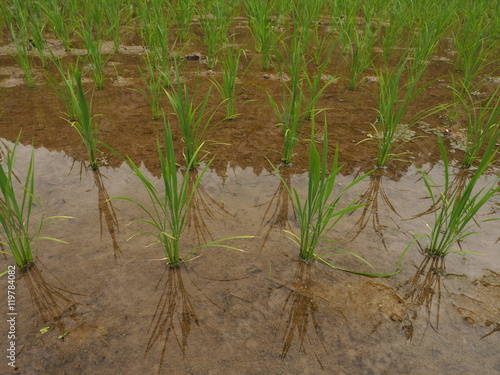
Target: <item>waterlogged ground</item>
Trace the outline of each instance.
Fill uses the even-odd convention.
[[[500,263],[498,222],[481,223],[479,233],[462,241],[462,249],[484,253],[465,257],[453,254],[442,261],[424,256],[415,243],[404,257],[402,272],[390,278],[370,278],[333,270],[322,264],[307,265],[298,260],[298,248],[284,236],[284,230],[298,231],[292,206],[283,186],[268,162],[279,164],[283,138],[267,99],[266,90],[279,97],[280,85],[273,74],[260,71],[257,57],[249,51],[247,64],[255,58],[240,83],[236,120],[221,122],[207,137],[220,144],[207,143],[205,149],[215,158],[196,193],[182,245],[183,253],[197,245],[228,236],[251,235],[255,238],[228,242],[246,251],[240,252],[215,247],[196,251],[189,262],[178,269],[165,268],[162,251],[147,236],[129,237],[147,227],[129,222],[145,217],[141,211],[125,201],[108,201],[111,197],[126,196],[147,204],[147,194],[129,168],[109,151],[104,153],[108,163],[96,173],[86,169],[86,152],[74,129],[64,119],[64,109],[49,85],[43,83],[44,70],[36,69],[39,85],[33,91],[26,87],[12,57],[3,52],[0,58],[0,135],[5,147],[10,147],[22,128],[17,170],[22,177],[33,149],[36,161],[36,192],[47,216],[64,215],[73,217],[48,228],[45,234],[69,243],[40,242],[38,263],[27,273],[16,272],[16,372],[20,374],[133,374],[146,373],[197,374],[494,374],[500,373]],[[443,170],[435,135],[448,129],[446,143],[453,166],[461,159],[459,127],[441,112],[414,126],[414,138],[401,149],[407,162],[392,162],[360,183],[344,198],[370,202],[364,209],[344,218],[328,237],[372,263],[373,269],[348,254],[332,258],[334,265],[359,271],[383,273],[395,271],[399,256],[417,233],[424,232],[433,219],[430,200],[418,170],[426,170],[435,181],[443,182]],[[163,122],[153,121],[145,98],[135,90],[144,88],[137,68],[142,50],[131,42],[107,61],[105,89],[93,92],[93,107],[102,140],[123,154],[128,154],[155,184],[160,184],[155,144]],[[345,62],[338,55],[327,73],[344,77],[326,90],[319,104],[327,113],[331,154],[338,143],[341,161],[346,163],[338,182],[339,189],[373,167],[377,147],[373,140],[357,144],[374,132],[370,124],[376,119],[376,80],[368,79],[355,91],[347,90]],[[424,79],[435,79],[411,110],[415,112],[430,105],[452,101],[449,73],[452,68],[444,40]],[[303,195],[307,189],[307,141],[297,145],[292,167],[280,167],[287,181]],[[213,77],[217,79],[221,71],[208,72],[202,61],[186,61],[184,78],[192,90],[199,70],[199,93],[204,93]],[[481,210],[477,222],[500,215],[500,200],[498,195]],[[6,302],[1,303],[0,345],[4,355],[7,348]],[[484,98],[496,88],[499,81],[492,78],[477,95]],[[491,182],[500,171],[498,162],[481,181],[481,186]],[[171,117],[180,162],[182,144],[175,120]],[[455,168],[454,183],[460,184],[468,173]],[[0,373],[13,373],[2,354]],[[0,257],[1,270],[13,264],[11,258]],[[201,51],[200,45],[188,44],[186,53]],[[305,123],[301,139],[307,140],[311,123]],[[0,294],[7,295],[7,280],[4,275]],[[215,109],[220,98],[214,93],[210,105]],[[222,107],[214,117],[216,123],[224,118]],[[371,69],[364,76],[374,77]]]

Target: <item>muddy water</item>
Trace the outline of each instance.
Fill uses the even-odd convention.
[[[480,233],[462,241],[463,249],[485,253],[463,257],[452,254],[443,261],[425,257],[415,243],[405,257],[402,272],[390,278],[367,278],[330,269],[324,265],[300,263],[296,246],[284,236],[284,230],[298,231],[295,215],[285,190],[266,159],[278,164],[283,140],[264,90],[280,95],[279,83],[256,66],[248,70],[240,86],[237,108],[241,115],[234,121],[223,121],[209,133],[209,139],[228,145],[207,143],[206,150],[216,157],[196,194],[182,246],[182,253],[210,240],[239,235],[254,235],[253,239],[229,241],[244,253],[215,247],[196,251],[187,264],[176,270],[164,268],[161,249],[146,236],[129,237],[147,227],[129,223],[145,216],[138,208],[124,201],[108,201],[111,197],[126,196],[148,204],[144,190],[128,167],[108,151],[108,164],[95,173],[86,168],[85,151],[76,133],[64,119],[63,108],[49,86],[41,84],[31,91],[20,81],[12,58],[4,53],[1,59],[0,122],[2,141],[10,147],[22,127],[17,169],[22,176],[33,145],[36,159],[36,192],[47,216],[66,215],[74,217],[47,228],[46,235],[65,240],[69,244],[41,241],[37,265],[27,273],[18,272],[16,287],[18,374],[115,374],[162,373],[185,374],[399,374],[494,374],[500,371],[499,347],[500,307],[500,263],[498,222],[481,223]],[[409,162],[391,162],[388,168],[372,174],[348,194],[344,203],[357,197],[369,205],[342,220],[328,237],[371,263],[372,268],[343,252],[330,259],[336,266],[367,272],[394,272],[399,255],[413,238],[410,232],[422,233],[433,219],[429,199],[418,169],[424,169],[437,181],[442,181],[443,169],[434,135],[451,125],[438,114],[415,126],[415,138],[405,145]],[[151,120],[146,100],[134,88],[144,88],[136,67],[140,59],[132,46],[108,60],[106,89],[93,92],[93,107],[102,140],[124,154],[129,154],[155,184],[159,184],[155,142],[162,123]],[[344,168],[339,180],[339,188],[373,167],[376,151],[375,142],[356,143],[366,138],[376,117],[373,80],[362,83],[356,91],[346,90],[345,67],[340,56],[327,73],[344,77],[326,90],[318,106],[334,109],[327,111],[331,150],[337,142]],[[307,141],[298,144],[292,168],[281,168],[286,180],[303,195],[307,186]],[[434,81],[411,110],[415,111],[431,104],[450,101],[449,76]],[[202,62],[186,62],[185,78],[192,89],[197,71],[201,72],[199,92],[207,90],[210,76]],[[428,80],[450,73],[450,63],[437,58],[429,67]],[[499,215],[500,202],[497,196],[481,210],[478,221]],[[182,147],[175,120],[171,118],[177,150]],[[480,183],[486,184],[500,171],[497,164]],[[461,151],[450,148],[452,163],[460,161]],[[494,81],[484,86],[484,96],[496,88]],[[306,122],[301,139],[307,139],[311,125]],[[2,270],[13,260],[1,257]],[[6,347],[6,331],[2,328],[1,345]],[[8,371],[5,358],[0,365],[2,374]],[[215,123],[223,118],[222,109],[215,114]],[[4,293],[7,286],[5,276],[0,280]],[[187,53],[197,51],[197,45],[189,45]],[[5,318],[7,309],[3,302],[0,312]],[[218,99],[214,93],[211,104],[215,109]],[[455,170],[458,184],[462,174]]]

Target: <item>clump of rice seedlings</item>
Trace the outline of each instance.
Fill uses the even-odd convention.
[[[93,170],[97,170],[99,166],[99,160],[97,156],[98,132],[98,125],[93,120],[93,116],[91,114],[91,103],[90,106],[86,98],[82,83],[82,75],[81,71],[75,68],[73,72],[73,76],[76,83],[76,92],[74,91],[68,92],[73,96],[73,100],[76,105],[76,113],[77,121],[70,121],[71,124],[76,130],[80,136],[86,148],[89,158],[90,166]]]
[[[30,29],[29,33],[30,41],[36,50],[39,58],[40,58],[43,68],[48,69],[48,64],[45,49],[47,45],[45,39],[43,35],[46,25],[43,19],[43,15],[41,9],[37,3],[29,4],[29,10],[30,12],[29,17]]]
[[[389,159],[401,160],[397,158],[402,154],[394,152],[405,143],[404,136],[414,123],[421,119],[430,116],[444,108],[440,104],[420,112],[411,118],[406,125],[402,126],[402,121],[409,107],[420,93],[426,88],[428,84],[418,87],[419,80],[424,71],[420,69],[414,76],[410,75],[406,84],[400,87],[400,84],[407,61],[404,54],[399,64],[393,71],[385,70],[381,73],[378,73],[380,87],[377,101],[378,103],[378,116],[377,120],[373,125],[375,132],[374,138],[378,141],[378,150],[377,167],[384,167]],[[398,141],[403,141],[398,146],[394,147]]]
[[[62,62],[57,60],[54,56],[53,61],[57,68],[62,82],[60,83],[58,79],[47,74],[47,80],[63,103],[66,109],[66,113],[69,121],[74,121],[77,119],[78,111],[78,101],[76,100],[77,96],[76,83],[73,73],[76,68],[72,66],[66,69],[62,66]]]
[[[465,150],[463,162],[464,167],[470,167],[479,157],[479,153],[486,143],[487,144],[490,138],[498,138],[500,131],[500,95],[499,97],[500,90],[498,87],[488,100],[480,101],[475,101],[472,96],[465,87],[466,83],[463,82],[464,88],[461,90],[454,90],[455,94],[462,105],[466,116],[466,129]],[[462,94],[463,91],[467,94]]]
[[[384,63],[387,67],[389,64],[389,59],[394,50],[404,38],[405,28],[409,23],[409,15],[407,2],[400,0],[393,0],[398,3],[392,5],[389,10],[389,16],[388,23],[384,28],[384,33],[381,39],[381,46]]]
[[[156,0],[152,3],[143,0],[138,2],[137,11],[140,21],[140,34],[148,49],[154,56],[165,58],[169,55],[169,34],[170,20],[164,9],[165,5],[163,0]]]
[[[187,41],[193,17],[197,6],[198,0],[178,0],[172,6],[174,10],[175,18],[177,26],[177,34],[181,42],[182,41]]]
[[[438,138],[443,160],[445,181],[443,189],[427,174],[422,172],[425,185],[431,197],[433,205],[436,206],[441,200],[441,206],[434,211],[434,223],[428,226],[430,232],[415,236],[418,238],[423,237],[427,239],[426,251],[431,255],[443,257],[450,253],[466,254],[475,252],[454,249],[455,245],[465,238],[475,233],[473,229],[475,223],[474,218],[481,207],[500,191],[499,179],[497,175],[490,184],[481,188],[476,186],[486,170],[493,161],[498,151],[496,144],[499,138],[498,132],[495,137],[491,137],[476,171],[462,190],[453,189],[450,183],[450,170],[445,148],[441,137]],[[499,220],[496,218],[483,221]]]
[[[222,63],[222,84],[215,80],[213,82],[223,99],[226,105],[226,119],[234,119],[237,115],[235,111],[236,99],[236,84],[239,65],[241,55],[245,53],[243,49],[239,48],[236,51],[232,48],[227,48],[227,53]]]
[[[26,36],[18,35],[14,29],[14,28],[11,24],[11,32],[16,53],[9,52],[16,61],[23,71],[25,80],[29,88],[35,88],[35,83],[34,78],[32,73],[33,65],[32,58],[29,52],[30,48],[29,46],[29,42]]]
[[[122,15],[126,13],[123,11],[122,4],[122,0],[106,0],[101,2],[101,6],[104,8],[104,16],[106,21],[107,29],[104,33],[113,40],[114,51],[115,53],[119,51],[120,43],[120,26],[122,19]]]
[[[168,74],[158,69],[156,64],[152,60],[154,59],[151,53],[148,53],[143,59],[146,65],[146,73],[139,67],[139,71],[143,80],[146,85],[146,90],[137,90],[147,98],[152,114],[152,119],[157,120],[163,112],[162,107],[162,96],[163,96],[165,87],[170,83]]]
[[[205,2],[200,8],[199,20],[203,31],[203,40],[207,49],[207,64],[209,69],[214,69],[218,59],[219,52],[222,50],[224,44],[227,44],[228,38],[228,30],[232,20],[231,16],[233,11],[231,6],[223,0],[216,0],[209,2]]]
[[[340,0],[333,1],[331,6],[330,23],[338,29],[341,46],[341,52],[345,54],[351,50],[352,42],[352,37],[356,32],[356,17],[361,5],[361,1],[359,0],[348,1]]]
[[[271,21],[273,10],[273,3],[263,0],[250,0],[245,3],[250,25],[250,29],[255,42],[255,51],[261,54],[262,57],[261,64],[263,70],[269,70],[273,50],[274,50],[277,37]]]
[[[268,98],[284,135],[284,146],[282,160],[283,165],[290,165],[292,159],[294,147],[298,139],[298,134],[304,119],[302,107],[304,100],[303,81],[300,75],[303,69],[303,46],[297,32],[294,32],[290,48],[283,42],[285,53],[282,53],[276,48],[276,60],[283,91],[281,107],[272,96],[268,93]],[[290,80],[288,84],[284,82],[285,74],[285,70],[288,72]]]
[[[290,195],[299,222],[300,234],[287,232],[289,238],[300,248],[300,258],[306,262],[320,261],[335,269],[341,269],[326,261],[327,257],[335,254],[321,254],[318,247],[322,243],[332,244],[336,242],[324,238],[346,214],[352,212],[366,204],[356,204],[356,199],[350,202],[345,208],[340,209],[336,208],[345,193],[371,173],[371,171],[357,178],[345,187],[332,199],[333,192],[336,187],[336,179],[342,167],[338,162],[338,148],[336,148],[334,159],[331,168],[327,168],[328,144],[328,134],[325,120],[322,155],[320,156],[315,144],[314,119],[312,123],[312,128],[310,144],[309,167],[309,179],[306,199],[301,199],[296,189],[289,187],[283,179],[282,180]],[[333,246],[328,246],[328,249],[334,249],[343,251],[362,259],[358,256],[346,250]],[[282,178],[278,170],[273,166],[277,174]]]
[[[49,225],[67,217],[63,216],[43,217],[37,222],[32,221],[32,211],[35,206],[41,206],[34,193],[34,160],[34,151],[32,150],[24,185],[14,171],[16,152],[21,134],[19,134],[12,148],[6,147],[4,158],[0,164],[0,188],[2,195],[0,199],[0,244],[3,248],[9,250],[0,252],[12,256],[19,267],[28,269],[33,263],[38,254],[38,240],[47,239],[59,242],[63,241],[41,235],[42,231]],[[20,188],[17,183],[21,184]]]
[[[88,59],[90,68],[92,72],[93,79],[97,89],[104,89],[104,67],[106,60],[102,53],[103,39],[99,27],[94,34],[92,23],[82,21],[79,33],[83,40],[87,50],[87,59]]]
[[[176,82],[172,84],[171,90],[165,90],[168,99],[179,124],[184,144],[184,153],[186,164],[194,169],[199,162],[198,158],[199,150],[205,139],[205,133],[209,130],[211,121],[215,113],[215,110],[209,117],[207,111],[207,107],[212,88],[207,91],[203,100],[200,104],[196,105],[197,92],[190,96],[186,84],[182,82],[179,72],[178,64],[174,62],[175,76]],[[199,86],[196,83],[195,87]]]
[[[324,75],[325,70],[329,63],[332,49],[331,49],[329,54],[327,54],[321,65],[315,68],[314,75],[311,76],[308,71],[307,66],[304,66],[304,75],[307,86],[308,96],[307,103],[307,107],[305,113],[305,117],[309,119],[316,114],[316,105],[321,96],[326,89],[333,83],[337,81],[340,77],[328,77]]]
[[[494,62],[492,61],[488,62],[488,54],[494,46],[493,37],[489,35],[491,31],[491,25],[486,20],[486,14],[481,12],[482,7],[472,7],[466,18],[458,17],[457,26],[458,30],[453,33],[454,44],[457,51],[457,57],[455,63],[455,70],[463,74],[462,83],[463,88],[469,91],[473,91],[473,81],[484,68]]]
[[[359,77],[372,63],[373,59],[372,54],[374,45],[375,45],[377,32],[372,30],[370,8],[366,7],[365,10],[365,26],[362,33],[355,28],[346,28],[345,33],[350,32],[351,34],[346,35],[344,39],[349,40],[347,56],[344,56],[349,66],[350,77],[349,78],[349,89],[354,90],[359,82]]]
[[[162,181],[164,190],[160,191],[144,175],[136,164],[127,156],[127,162],[146,189],[153,208],[149,209],[138,201],[124,197],[117,197],[112,199],[121,199],[134,203],[146,214],[147,218],[134,221],[145,223],[150,227],[149,231],[137,233],[130,238],[132,238],[140,234],[148,234],[156,239],[154,243],[162,246],[167,264],[173,266],[177,266],[193,252],[201,248],[215,246],[241,251],[243,250],[221,243],[228,239],[250,238],[249,236],[236,236],[213,241],[190,250],[185,257],[181,259],[180,248],[180,239],[186,225],[188,212],[192,200],[196,190],[202,178],[210,166],[211,161],[208,162],[193,182],[190,183],[190,171],[193,167],[192,161],[196,160],[197,153],[201,150],[201,144],[195,151],[185,173],[181,176],[177,169],[173,142],[171,132],[165,121],[164,126],[164,148],[158,138],[157,143],[157,148],[160,164]]]
[[[70,24],[68,24],[69,15],[67,11],[67,8],[60,5],[58,0],[46,0],[40,3],[40,6],[44,14],[48,21],[50,26],[56,37],[60,40],[66,51],[69,51],[71,48],[70,31]]]

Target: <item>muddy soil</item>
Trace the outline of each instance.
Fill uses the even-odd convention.
[[[484,254],[464,257],[452,254],[442,260],[426,256],[415,243],[406,254],[401,273],[387,278],[365,277],[299,261],[297,247],[285,237],[285,229],[299,233],[295,215],[284,186],[269,164],[279,164],[284,140],[265,91],[279,98],[282,90],[275,71],[263,72],[243,20],[239,22],[238,42],[248,51],[238,86],[237,119],[223,121],[225,112],[214,89],[210,104],[216,125],[209,133],[205,149],[214,160],[195,195],[181,253],[213,239],[252,234],[253,239],[229,241],[245,252],[216,248],[197,249],[190,261],[177,269],[166,268],[162,250],[146,236],[129,237],[147,227],[129,223],[145,216],[137,207],[109,197],[128,196],[148,205],[146,192],[128,166],[112,152],[102,150],[107,162],[96,173],[87,168],[86,152],[76,132],[66,120],[62,103],[44,80],[45,74],[57,75],[55,69],[36,66],[37,88],[28,89],[13,58],[5,52],[11,42],[4,36],[0,65],[0,135],[5,146],[10,147],[22,128],[17,169],[22,177],[33,148],[36,160],[36,191],[46,216],[63,215],[74,217],[47,228],[46,235],[64,240],[69,244],[41,241],[37,265],[27,272],[16,272],[16,370],[10,369],[4,354],[0,373],[39,374],[373,374],[496,374],[500,372],[500,263],[498,222],[481,223],[478,233],[461,242],[462,249]],[[441,112],[416,124],[409,140],[401,149],[403,161],[393,161],[361,182],[345,197],[370,203],[341,221],[327,237],[370,262],[372,268],[342,250],[331,259],[336,266],[364,272],[394,273],[400,255],[413,238],[412,233],[422,233],[433,220],[431,203],[419,170],[423,170],[442,183],[443,171],[436,134],[444,132],[452,164],[458,166],[463,153],[456,147],[461,127]],[[137,68],[145,51],[138,38],[130,35],[117,54],[111,54],[105,68],[105,90],[94,90],[90,78],[86,84],[99,128],[99,138],[140,165],[144,174],[160,187],[156,140],[162,130],[163,122],[153,120],[146,99],[138,90],[145,88]],[[347,65],[338,50],[326,72],[341,78],[323,93],[317,108],[326,108],[331,159],[336,144],[343,164],[339,188],[375,166],[376,141],[366,141],[376,117],[376,71],[368,68],[356,91],[347,89]],[[449,40],[443,40],[423,79],[430,83],[412,107],[410,115],[431,105],[452,103],[451,79],[453,55]],[[306,193],[310,122],[305,122],[291,167],[279,167],[286,180],[302,194]],[[220,79],[220,66],[209,72],[203,59],[183,61],[183,77],[192,91],[197,81],[199,93],[205,93],[213,79]],[[482,209],[476,222],[498,216],[500,209],[498,195]],[[480,98],[491,94],[500,82],[487,71],[479,79],[491,78],[481,86]],[[1,304],[1,348],[7,349],[6,303]],[[180,164],[182,143],[175,118],[169,114]],[[205,51],[198,40],[184,46],[185,55]],[[500,172],[498,161],[480,183],[486,185]],[[467,174],[454,166],[454,183],[459,184]],[[13,264],[11,257],[0,257],[1,270]],[[0,278],[2,294],[7,294],[7,278]],[[74,54],[61,52],[68,61],[74,61]]]

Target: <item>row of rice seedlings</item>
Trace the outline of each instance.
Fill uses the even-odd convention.
[[[70,31],[68,23],[69,16],[68,7],[61,6],[59,0],[45,0],[39,4],[43,11],[54,34],[54,36],[60,40],[66,51],[70,51],[71,47]]]
[[[434,224],[428,225],[429,233],[415,235],[417,240],[423,237],[427,239],[426,250],[430,255],[443,257],[450,253],[456,253],[463,254],[476,252],[460,250],[454,250],[453,247],[466,237],[476,233],[473,229],[474,225],[474,217],[485,203],[500,191],[500,177],[496,176],[490,184],[481,188],[476,187],[479,180],[493,161],[498,151],[497,143],[499,139],[500,131],[490,138],[479,164],[473,175],[462,190],[454,189],[450,182],[450,173],[448,160],[442,138],[438,137],[443,160],[445,183],[442,189],[428,174],[422,172],[425,185],[435,208],[441,200],[441,206],[434,211]],[[489,219],[483,221],[499,220],[497,219]]]
[[[202,178],[208,169],[213,159],[207,162],[205,166],[190,184],[190,170],[194,168],[194,162],[203,145],[202,143],[195,149],[185,172],[179,182],[179,174],[177,167],[171,131],[164,120],[164,148],[158,138],[157,143],[157,149],[160,163],[163,191],[159,191],[147,178],[133,161],[127,156],[127,161],[134,173],[138,177],[145,187],[154,209],[149,209],[142,203],[127,197],[117,197],[112,199],[119,199],[131,202],[138,206],[146,215],[148,219],[138,219],[133,222],[139,222],[146,223],[151,229],[147,231],[137,233],[130,238],[143,234],[148,234],[155,238],[154,244],[161,244],[164,251],[166,261],[168,265],[177,266],[183,261],[187,260],[192,253],[198,249],[206,247],[217,246],[242,251],[242,250],[232,246],[221,243],[229,239],[250,238],[252,236],[234,236],[229,238],[219,239],[199,246],[190,250],[185,256],[181,257],[179,244],[185,227],[189,208],[196,190]]]
[[[205,140],[205,136],[211,125],[211,121],[215,113],[215,109],[209,116],[207,106],[210,98],[212,87],[207,91],[202,102],[196,105],[197,96],[197,92],[190,94],[185,83],[181,79],[178,63],[174,63],[175,77],[176,82],[172,84],[171,89],[165,91],[179,125],[184,145],[184,153],[186,165],[193,169],[200,161],[198,158],[199,150]],[[199,85],[196,82],[195,91]]]
[[[177,34],[181,42],[187,41],[188,37],[191,27],[192,22],[197,6],[198,0],[177,0],[173,6],[173,11],[174,15],[177,26]]]
[[[68,217],[61,216],[43,217],[37,222],[32,221],[33,207],[42,206],[35,195],[34,172],[34,150],[32,150],[29,164],[24,182],[19,189],[17,182],[21,184],[21,180],[14,172],[16,152],[21,134],[19,134],[12,148],[5,146],[5,158],[0,165],[0,190],[2,194],[0,198],[0,222],[1,226],[0,235],[0,245],[9,250],[0,252],[12,256],[18,266],[23,269],[31,266],[38,253],[38,240],[45,239],[64,242],[53,238],[42,236],[42,231],[49,225],[57,221]]]
[[[466,134],[464,156],[462,164],[466,167],[470,167],[479,158],[479,154],[481,150],[488,142],[492,138],[498,138],[500,131],[500,90],[498,87],[488,100],[475,101],[471,94],[464,88],[464,90],[453,90],[463,108],[466,115]],[[464,86],[467,84],[463,83]]]

